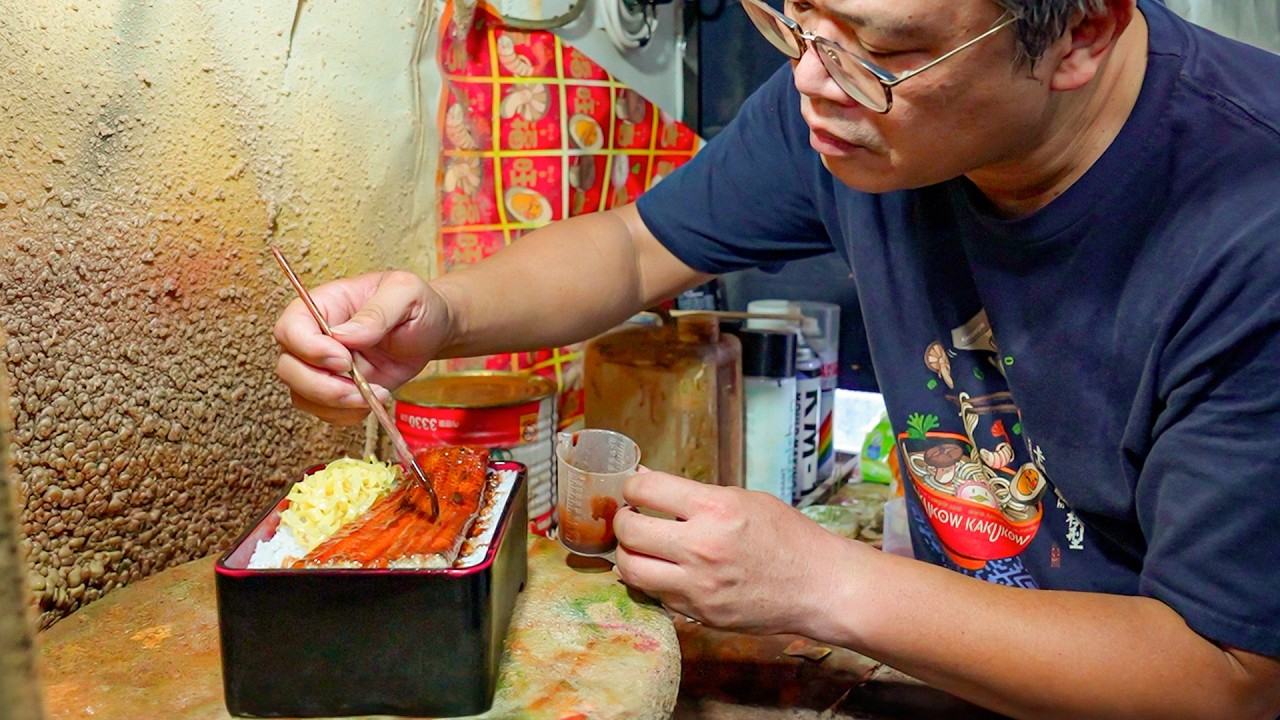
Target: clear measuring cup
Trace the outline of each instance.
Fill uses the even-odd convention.
[[[624,480],[636,471],[640,454],[638,445],[625,435],[605,429],[587,429],[576,432],[562,432],[557,435],[558,538],[562,545],[572,553],[587,556],[611,556],[617,543],[613,528],[613,516],[623,504],[622,488]]]

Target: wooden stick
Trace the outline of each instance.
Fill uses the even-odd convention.
[[[355,362],[359,355],[357,351],[351,350],[353,363],[349,374],[369,408],[384,430],[397,454],[406,467],[411,480],[415,480],[423,486],[427,492],[430,503],[430,519],[434,521],[439,516],[439,503],[430,479],[424,474],[412,452],[408,448],[402,436],[382,404],[376,397],[372,389]],[[304,304],[315,320],[324,335],[332,337],[331,329],[307,290],[277,247],[269,246],[271,252]]]
[[[802,323],[808,317],[802,314],[781,314],[750,312],[703,310],[671,310],[667,312],[673,317],[677,317],[693,315],[710,315],[725,319],[764,319],[794,321]]]

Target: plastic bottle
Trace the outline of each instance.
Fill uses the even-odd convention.
[[[830,475],[834,467],[834,455],[831,448],[831,410],[834,402],[835,376],[831,375],[831,390],[823,397],[823,385],[827,378],[823,378],[824,362],[810,344],[810,339],[820,343],[817,321],[806,317],[804,323],[794,318],[802,315],[798,302],[780,299],[758,299],[747,304],[748,313],[789,316],[793,318],[772,318],[754,317],[747,320],[747,327],[752,328],[785,330],[795,333],[797,338],[796,375],[797,387],[796,452],[796,468],[793,504],[799,506],[806,495],[811,492]],[[822,417],[827,418],[827,462],[829,466],[825,477],[820,473]]]
[[[895,440],[887,412],[882,412],[865,437],[859,457],[859,467],[863,482],[891,485],[894,477],[892,464],[896,451]]]
[[[584,355],[584,426],[614,430],[630,437],[641,447],[641,462],[647,467],[713,484],[743,486],[744,449],[741,347],[736,336],[721,333],[714,315],[688,315],[658,326],[625,326],[588,341]]]
[[[745,427],[746,475],[746,489],[767,492],[788,503],[792,502],[795,479],[795,433],[796,399],[795,356],[796,334],[788,330],[745,328],[738,333],[742,346],[743,392],[746,415]]]

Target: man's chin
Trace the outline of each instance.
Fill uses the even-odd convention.
[[[850,158],[836,158],[820,155],[822,164],[834,177],[845,185],[857,191],[868,193],[884,193],[907,189],[918,186],[908,182],[901,176],[890,169],[880,170],[869,167],[867,161]]]

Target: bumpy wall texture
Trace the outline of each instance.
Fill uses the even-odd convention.
[[[271,323],[293,295],[265,248],[278,243],[307,283],[394,265],[431,274],[436,146],[422,110],[437,103],[420,78],[418,56],[428,25],[428,5],[414,0],[272,3],[111,0],[30,0],[6,3],[0,14],[0,327],[8,333],[0,358],[12,381],[12,461],[20,482],[21,532],[30,569],[27,580],[45,626],[115,587],[227,546],[291,477],[308,465],[364,448],[362,431],[331,429],[291,408],[286,390],[275,379]]]
[[[7,402],[8,394],[4,372],[0,368],[0,716],[12,720],[37,720],[42,717],[38,687],[35,679],[33,641],[25,583],[25,570],[19,549],[19,538],[15,498],[16,481],[8,456],[8,438],[12,431]]]

